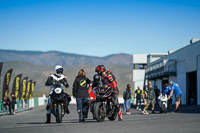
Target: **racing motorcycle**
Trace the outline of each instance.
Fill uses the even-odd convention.
[[[53,86],[51,92],[50,91],[50,95],[52,102],[51,109],[51,113],[56,117],[56,121],[57,123],[61,123],[62,122],[62,118],[64,117],[66,109],[66,103],[65,103],[67,96],[66,98],[66,93],[64,93],[64,90],[62,86],[59,82],[56,82]]]
[[[164,113],[162,112],[167,113],[167,103],[168,99],[167,95],[162,93],[162,94],[159,95],[158,99],[159,99],[160,113]]]
[[[110,96],[113,94],[113,90],[111,90],[111,86],[110,86],[106,84],[102,85],[102,87],[95,87],[93,88],[93,92],[96,97],[96,100],[93,106],[93,117],[99,122],[103,122],[107,116],[110,121],[114,121],[116,118],[118,113],[117,109],[116,104],[114,101],[113,97]]]

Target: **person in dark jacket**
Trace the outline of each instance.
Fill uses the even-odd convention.
[[[63,73],[64,70],[62,66],[60,65],[56,65],[55,68],[56,73],[54,74],[50,74],[45,84],[45,86],[49,86],[51,87],[50,94],[51,94],[54,88],[54,86],[56,83],[60,83],[61,84],[61,88],[64,89],[64,87],[68,88],[69,86],[68,81],[67,83],[67,78]],[[46,123],[50,123],[51,121],[51,106],[53,102],[53,100],[50,96],[48,99],[48,103],[46,107],[47,112],[46,115],[46,119],[47,117]],[[71,97],[66,93],[65,92],[63,96],[65,101],[66,107],[65,113],[66,112],[68,115],[70,112],[68,108],[68,107],[71,100]]]
[[[87,117],[88,110],[89,106],[89,100],[88,85],[90,84],[90,80],[86,77],[86,71],[85,73],[84,69],[81,69],[78,73],[78,75],[75,80],[73,84],[73,88],[72,91],[73,97],[77,98],[76,99],[77,105],[77,110],[79,117],[79,122],[84,122]]]
[[[142,93],[142,89],[141,91],[140,86],[138,86],[136,91],[135,92],[136,104],[136,108],[137,110],[141,110],[141,103]]]
[[[130,110],[131,104],[131,85],[129,84],[127,84],[127,88],[125,89],[123,94],[124,104],[124,108],[125,114],[131,114]]]
[[[11,102],[9,96],[5,96],[3,100],[3,105],[5,110],[7,111],[7,107],[8,105],[10,115],[11,113]]]
[[[155,91],[156,99],[155,97],[156,103],[157,106],[158,104],[158,98],[160,94],[160,90],[156,85],[155,87]]]
[[[13,92],[11,95],[11,107],[13,111],[13,114],[15,114],[15,105],[17,102],[16,103],[16,98]]]

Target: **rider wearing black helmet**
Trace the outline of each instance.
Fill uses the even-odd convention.
[[[118,96],[119,92],[118,87],[115,76],[113,75],[111,71],[107,71],[104,65],[98,65],[95,70],[95,72],[96,72],[101,76],[101,80],[106,83],[108,83],[111,87],[112,90],[113,88],[114,94],[112,95],[115,100],[116,103],[119,111],[118,116],[119,120],[122,120],[122,114],[120,108],[120,106],[118,102]]]

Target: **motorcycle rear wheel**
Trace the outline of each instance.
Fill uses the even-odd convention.
[[[107,118],[111,121],[114,121],[117,117],[117,112],[114,112],[112,116],[110,117]]]

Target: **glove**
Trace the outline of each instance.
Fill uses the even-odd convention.
[[[114,88],[113,89],[114,93],[118,95],[119,93],[119,91],[117,87],[116,87]]]

